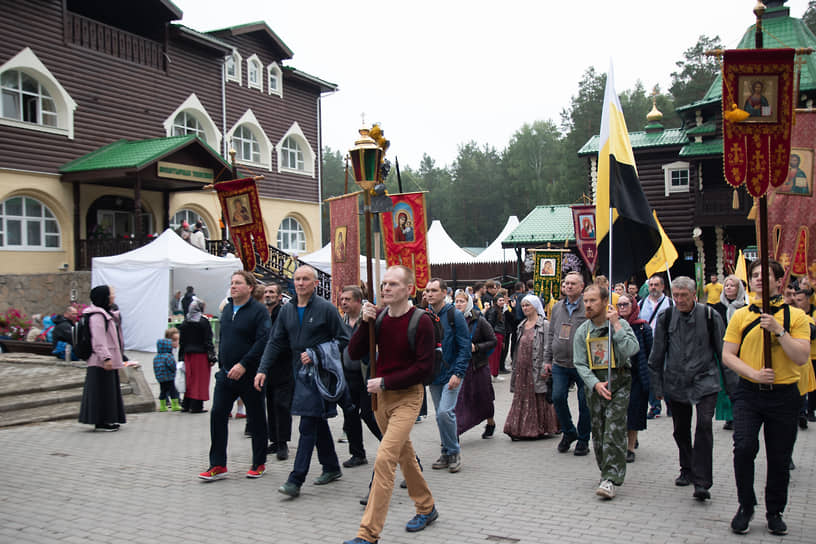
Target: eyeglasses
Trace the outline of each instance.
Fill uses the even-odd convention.
[[[630,303],[629,303],[623,302],[625,303],[619,303],[618,302],[617,307],[621,308],[622,307],[626,307],[630,306]]]

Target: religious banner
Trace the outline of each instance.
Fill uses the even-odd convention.
[[[774,190],[768,204],[768,220],[770,255],[784,266],[786,271],[785,286],[789,275],[799,276],[808,276],[812,281],[816,279],[816,226],[813,219],[813,211],[816,207],[816,200],[813,189],[814,163],[814,142],[816,142],[816,112],[807,112],[801,111],[796,113],[796,123],[793,128],[791,139],[792,148],[787,166],[784,171],[786,175],[782,184]]]
[[[561,250],[532,250],[534,254],[534,292],[547,304],[551,297],[556,301],[560,298],[561,278],[562,261],[565,251]]]
[[[725,51],[724,55],[722,96],[723,100],[724,175],[728,183],[737,188],[745,182],[749,193],[756,198],[764,195],[770,186],[777,187],[785,182],[789,165],[793,111],[794,77],[793,64],[795,49],[740,49]]]
[[[597,259],[597,252],[595,232],[595,205],[575,205],[571,206],[573,217],[575,236],[578,251],[585,262],[589,271],[594,272]]]
[[[430,277],[430,268],[427,255],[427,235],[425,192],[390,194],[394,210],[380,214],[387,266],[402,264],[414,270],[416,278],[416,289],[424,289]]]
[[[340,295],[344,287],[350,285],[360,285],[360,254],[359,217],[357,213],[358,192],[328,199],[330,212],[331,252],[332,296],[331,302],[339,308]]]
[[[220,182],[214,185],[237,255],[241,260],[246,271],[253,271],[256,265],[255,250],[259,255],[263,263],[269,260],[269,254],[257,188],[253,177]]]
[[[723,246],[723,268],[726,275],[733,274],[736,266],[736,246],[732,244],[724,243]]]

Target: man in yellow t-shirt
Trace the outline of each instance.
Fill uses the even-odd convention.
[[[816,338],[814,338],[814,328],[816,328],[816,305],[811,303],[809,292],[802,289],[800,283],[800,288],[794,295],[794,302],[796,306],[807,314],[811,321],[811,347],[810,351],[811,367],[816,372]],[[808,400],[806,421],[816,422],[816,391],[810,391],[808,394]],[[803,390],[800,385],[800,392]],[[800,418],[800,428],[802,425]]]
[[[717,274],[710,274],[710,283],[705,285],[703,291],[706,296],[706,303],[709,305],[714,305],[720,302],[720,298],[723,290],[723,284],[719,283],[719,279]]]
[[[772,534],[783,535],[787,533],[787,527],[781,517],[787,502],[791,456],[797,433],[797,418],[801,403],[798,386],[801,367],[809,362],[810,344],[810,332],[807,316],[800,309],[781,304],[780,292],[784,271],[780,263],[769,261],[769,294],[774,314],[765,314],[754,304],[737,310],[729,323],[724,338],[722,362],[741,376],[740,382],[734,397],[734,470],[740,507],[731,523],[732,531],[739,534],[747,534],[757,501],[753,487],[755,458],[759,448],[759,432],[763,424],[767,462],[766,495],[765,499],[767,527]],[[762,293],[760,260],[755,260],[748,269],[750,287],[754,293]],[[771,333],[771,368],[765,368],[763,358],[763,329]]]

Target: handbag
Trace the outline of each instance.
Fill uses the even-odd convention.
[[[176,373],[174,380],[175,387],[179,393],[186,393],[186,375],[185,364],[183,360],[177,362]]]

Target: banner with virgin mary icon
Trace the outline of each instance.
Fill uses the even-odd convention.
[[[723,69],[723,138],[724,176],[729,184],[737,188],[746,182],[748,192],[755,197],[762,197],[770,186],[777,187],[783,184],[787,177],[790,154],[791,129],[793,120],[794,78],[793,62],[795,49],[742,49],[725,51]]]
[[[425,192],[390,194],[393,206],[392,211],[380,214],[387,266],[404,265],[413,270],[416,277],[416,289],[424,289],[430,277],[430,268],[427,255],[427,234]]]
[[[265,235],[265,231],[256,184],[254,178],[245,178],[220,182],[213,185],[217,193],[222,210],[237,254],[247,271],[253,271],[256,265],[255,252],[257,251],[263,263],[269,260],[269,250]]]

